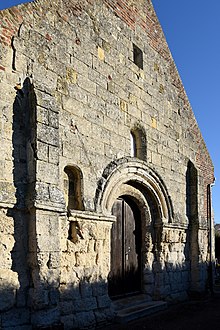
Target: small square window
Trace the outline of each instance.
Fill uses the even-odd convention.
[[[139,48],[134,44],[133,45],[133,59],[135,64],[141,69],[143,69],[143,53],[141,49]]]

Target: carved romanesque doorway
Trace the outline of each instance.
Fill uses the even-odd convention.
[[[116,221],[113,225],[111,233],[111,270],[109,274],[109,294],[111,298],[115,298],[138,293],[141,291],[141,247],[142,243],[141,234],[141,220],[140,211],[135,203],[127,197],[123,197],[116,200],[112,208],[112,214],[116,216]]]

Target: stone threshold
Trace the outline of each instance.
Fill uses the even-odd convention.
[[[134,320],[163,310],[167,308],[167,303],[163,301],[149,301],[144,294],[138,294],[140,295],[132,296],[113,301],[113,306],[115,310],[116,315],[115,320],[116,323],[124,324],[126,323]]]

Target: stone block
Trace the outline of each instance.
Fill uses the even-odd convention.
[[[74,84],[76,84],[77,80],[77,73],[75,69],[71,67],[67,67],[66,70],[66,79],[69,83]]]
[[[76,316],[77,321],[79,329],[83,327],[93,327],[96,323],[95,317],[94,313],[90,311],[91,312],[87,312],[77,313]]]
[[[62,191],[56,186],[51,184],[50,186],[49,184],[49,191],[50,201],[54,203],[59,204],[63,209],[65,212],[66,206],[65,208],[66,204],[64,199],[64,195]]]
[[[61,256],[60,252],[56,252],[52,251],[49,255],[49,259],[47,263],[47,267],[50,269],[58,269],[60,267],[61,263]]]
[[[157,288],[159,295],[161,299],[166,299],[170,294],[171,293],[171,289],[170,285],[163,285],[165,286],[157,287]]]
[[[0,290],[1,294],[0,305],[0,311],[4,311],[9,309],[15,305],[16,297],[16,290],[20,288],[19,287],[18,274],[9,269],[2,269],[1,267],[0,272],[0,281],[1,285]]]
[[[96,83],[81,75],[78,75],[78,86],[82,89],[88,92],[89,93],[96,95]]]
[[[161,155],[157,153],[153,152],[151,153],[152,163],[155,164],[157,166],[161,166]],[[164,167],[164,164],[163,165]]]
[[[105,57],[105,54],[104,49],[103,49],[99,47],[98,48],[98,56],[99,60],[104,61]]]
[[[74,306],[72,300],[70,301],[64,301],[60,302],[59,306],[60,306],[61,315],[63,316],[64,315],[70,315],[74,313],[75,312],[77,311],[74,310]]]
[[[78,46],[76,49],[75,47],[76,54],[75,52],[75,57],[81,61],[82,62],[89,67],[93,66],[92,65],[92,54],[90,53],[91,49],[90,46],[86,51],[86,52],[81,49]],[[77,66],[76,69],[77,71]]]
[[[55,97],[51,95],[40,90],[35,89],[34,91],[35,91],[37,105],[38,105],[49,110],[51,110],[58,113],[60,110],[61,106],[57,101]]]
[[[54,251],[58,252],[60,251],[59,238],[57,235],[48,235],[46,238],[45,236],[41,234],[37,234],[36,240],[37,246],[38,251],[44,252],[48,251],[46,252]],[[45,234],[45,231],[44,232]]]
[[[43,309],[49,306],[49,291],[38,286],[41,284],[38,281],[38,277],[36,281],[34,278],[35,286],[36,284],[36,289],[30,289],[29,292],[29,303],[31,307],[35,310],[38,310]]]
[[[57,269],[41,269],[40,272],[40,278],[43,283],[44,286],[50,288],[57,289],[59,287],[60,281],[60,272],[59,268]]]
[[[75,320],[75,316],[72,314],[67,314],[69,315],[61,316],[61,321],[64,326],[65,329],[67,330],[71,330],[75,328],[77,328],[77,324]]]
[[[59,288],[60,294],[60,300],[63,301],[69,301],[67,300],[76,301],[74,300],[80,301],[81,299],[81,297],[78,283],[74,282],[69,282],[67,283],[62,283]]]
[[[96,113],[105,115],[106,111],[106,103],[97,95],[89,94],[88,97],[88,103],[87,103],[89,108],[90,109],[86,110],[91,112],[91,111],[95,110]]]
[[[16,299],[16,289],[10,288],[11,287],[7,288],[1,288],[0,291],[1,296],[0,309],[1,312],[7,310],[11,308],[15,305]]]
[[[68,90],[69,94],[68,96],[71,97],[72,101],[75,102],[75,101],[79,102],[85,106],[87,106],[87,104],[88,92],[86,90],[82,90],[78,85],[70,85]]]
[[[152,272],[149,274],[144,274],[144,283],[148,285],[149,284],[155,283],[154,282],[154,275]]]
[[[42,160],[47,162],[48,160],[48,149],[49,147],[47,143],[42,143],[44,142],[37,141],[37,156],[39,160]]]
[[[58,306],[60,301],[60,293],[57,288],[53,288],[53,287],[49,289],[49,294],[50,304],[51,306],[55,305],[53,306]]]
[[[52,127],[42,124],[39,123],[37,133],[37,137],[39,141],[55,146],[59,147],[59,133],[57,128]]]
[[[10,211],[9,213],[7,209],[0,209],[0,222],[1,234],[9,235],[13,235],[14,233],[14,220],[11,213],[11,217],[10,215]]]
[[[73,72],[73,78],[75,81],[75,77],[77,82],[77,75],[80,74],[86,76],[88,75],[88,70],[89,72],[90,67],[82,61],[80,60],[82,59],[74,57],[71,59],[71,63],[73,66],[75,68],[71,70],[75,70]]]
[[[37,182],[36,185],[36,199],[37,201],[41,201],[41,200],[45,202],[46,202],[50,200],[49,188],[49,184],[47,183],[41,182]]]
[[[58,165],[59,161],[59,150],[58,148],[53,146],[49,146],[49,163],[54,163],[52,164]]]
[[[88,75],[89,79],[106,90],[107,90],[107,77],[103,76],[103,75],[96,71],[91,68],[89,68]],[[97,92],[97,96],[99,96],[98,94]]]
[[[57,179],[59,176],[59,167],[54,164],[49,163],[42,161],[39,160],[37,163],[36,174],[36,179],[39,181],[50,184],[57,184]]]
[[[53,111],[49,111],[48,114],[48,122],[50,127],[53,127],[58,129],[59,127],[59,117],[58,113],[57,113]]]
[[[60,322],[60,313],[58,308],[52,308],[54,309],[41,310],[34,312],[31,316],[31,321],[34,326],[51,326],[54,324],[59,324]]]
[[[37,121],[43,124],[48,125],[49,123],[49,111],[45,108],[38,106],[37,109],[36,113],[36,117]]]
[[[105,308],[107,309],[103,309],[95,311],[94,313],[98,324],[106,324],[107,322],[111,322],[114,318],[115,317],[115,313],[113,309],[114,308]]]
[[[148,295],[152,296],[154,291],[154,287],[153,284],[145,284],[144,287],[144,293],[148,294]]]
[[[111,306],[111,301],[108,295],[109,294],[105,294],[107,295],[97,296],[97,300],[98,308],[107,308]]]
[[[30,313],[28,309],[24,308],[21,309],[15,308],[11,310],[2,314],[2,328],[11,327],[15,326],[13,327],[21,326],[26,324],[30,324]]]
[[[68,120],[68,122],[70,118],[70,114],[82,118],[84,113],[85,105],[85,104],[76,99],[74,101],[72,97],[66,96],[62,97],[63,107],[65,110],[62,115],[59,119],[59,122],[62,123],[66,124],[66,120]],[[65,119],[65,123],[64,121]]]
[[[97,309],[98,305],[97,307],[97,301],[95,297],[91,297],[89,298],[85,298],[83,299],[84,309],[85,311],[89,311]]]
[[[0,202],[5,203],[14,203],[15,205],[16,201],[15,194],[16,190],[15,186],[10,182],[0,181],[0,192],[1,190],[0,198]]]
[[[90,111],[88,108],[88,110],[84,115],[85,119],[95,124],[102,126],[103,124],[104,119],[104,115],[101,113],[99,112],[101,111],[95,111],[93,108],[93,111]]]
[[[33,74],[36,88],[44,91],[49,94],[53,95],[56,89],[57,83],[57,74],[53,72],[48,70],[42,66],[40,65],[36,66],[36,64],[34,67]],[[43,89],[42,87],[43,85]]]
[[[86,282],[82,282],[84,281],[80,282],[80,291],[82,298],[87,298],[92,296],[92,288],[90,283]]]

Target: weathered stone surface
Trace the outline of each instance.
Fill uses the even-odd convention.
[[[76,315],[78,322],[78,326],[79,328],[86,327],[91,327],[95,325],[96,321],[95,316],[93,312],[85,312],[81,313],[77,313]]]
[[[9,326],[10,327],[22,326],[30,323],[30,315],[28,311],[25,308],[21,309],[15,308],[7,312],[2,315],[2,326],[4,327]]]
[[[0,104],[0,241],[0,289],[2,298],[0,302],[0,322],[3,328],[28,329],[33,326],[50,326],[63,323],[65,329],[95,327],[98,322],[102,324],[113,318],[109,285],[114,253],[111,230],[119,217],[112,216],[112,206],[119,197],[130,205],[138,228],[128,231],[135,242],[134,248],[141,274],[139,283],[141,292],[147,295],[148,300],[162,299],[170,301],[182,301],[190,290],[202,292],[206,289],[207,277],[207,262],[210,258],[210,243],[207,213],[207,188],[213,181],[213,166],[150,0],[117,1],[117,9],[113,1],[46,0],[24,4],[9,10],[0,11],[0,87],[2,91]],[[139,49],[143,64],[137,60],[134,49]],[[124,259],[129,258],[129,248]]]
[[[15,305],[16,299],[16,290],[19,289],[19,284],[18,277],[17,273],[16,273],[9,269],[4,269],[0,268],[0,290],[1,294],[0,305],[0,311],[4,311],[9,309]]]
[[[60,313],[57,307],[52,309],[42,310],[34,313],[33,315],[32,313],[31,320],[33,325],[41,326],[45,326],[49,325],[58,324],[60,323]]]

